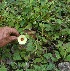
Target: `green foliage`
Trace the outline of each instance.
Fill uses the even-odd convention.
[[[6,71],[11,69],[13,71],[45,71],[59,71],[57,67],[57,61],[58,63],[61,58],[61,61],[70,61],[70,14],[70,8],[69,3],[70,5],[70,0],[2,0],[4,1],[0,2],[0,27],[7,26],[16,28],[20,34],[25,34],[27,36],[28,40],[26,44],[21,46],[16,42],[14,43],[9,44],[3,48],[0,48],[0,56],[1,64],[0,71]],[[27,33],[23,32],[27,30],[34,31],[37,33],[31,35],[26,32]],[[33,36],[35,37],[32,37]]]
[[[0,71],[7,71],[7,69],[3,64],[0,69]]]

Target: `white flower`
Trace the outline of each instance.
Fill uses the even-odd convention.
[[[18,38],[19,45],[20,44],[25,44],[27,41],[27,39],[25,35],[20,35]]]

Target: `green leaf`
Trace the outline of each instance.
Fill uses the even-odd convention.
[[[33,9],[37,12],[41,10],[37,7],[36,7]]]
[[[5,66],[1,66],[0,71],[7,71],[7,67],[6,69]]]
[[[48,31],[50,31],[51,30],[52,32],[52,28],[50,24],[45,24],[44,27],[45,25],[45,30]]]
[[[62,24],[62,20],[58,19],[55,21],[59,24]]]
[[[24,26],[25,22],[23,19],[20,23],[21,26]]]
[[[30,0],[30,3],[34,2],[32,1],[34,0]]]
[[[27,45],[27,49],[26,47],[27,51],[34,51],[35,49],[33,42],[35,42],[31,39],[30,39]]]
[[[44,6],[46,1],[44,0],[40,0],[42,6]]]
[[[15,28],[18,30],[20,26],[20,24],[15,24]]]
[[[41,67],[37,65],[34,65],[35,71],[37,71],[41,70]]]
[[[55,51],[56,58],[59,59],[61,58],[59,52],[57,51]]]
[[[70,54],[65,57],[65,61],[70,61]]]
[[[22,60],[20,55],[18,51],[13,54],[13,59],[16,60]]]
[[[34,61],[34,63],[41,62],[43,60],[40,58],[36,58]]]
[[[67,3],[70,3],[70,0],[67,0]]]
[[[56,45],[58,48],[62,46],[63,44],[63,42],[59,40],[57,45]]]
[[[31,29],[32,28],[32,24],[30,23],[23,29]]]
[[[47,42],[46,38],[44,37],[42,37],[43,42]]]
[[[55,65],[51,63],[47,66],[47,70],[53,70],[55,67]]]
[[[21,69],[17,69],[16,71],[23,71],[23,69],[19,70]]]
[[[65,47],[66,49],[67,50],[65,51],[70,52],[70,42],[69,42],[65,44],[63,44],[64,49]]]
[[[44,56],[47,60],[48,59],[53,56],[52,55],[51,53],[46,53],[48,54],[44,54]]]
[[[60,53],[64,59],[66,56],[67,52],[63,46],[62,45],[59,49]]]
[[[53,61],[54,61],[58,60],[54,57],[53,57],[51,53],[46,53],[48,54],[44,54],[44,56],[47,60],[50,59]]]
[[[58,34],[54,34],[53,39],[55,40],[59,38],[59,35]]]
[[[30,69],[26,69],[26,71],[34,71],[36,70]]]

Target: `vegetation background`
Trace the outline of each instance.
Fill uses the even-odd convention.
[[[59,67],[58,69],[58,64],[61,62],[70,61],[70,0],[2,0],[2,2],[0,2],[0,27],[2,27],[7,26],[16,28],[19,32],[21,34],[25,34],[28,39],[27,43],[24,45],[19,45],[17,41],[13,43],[9,44],[3,48],[0,48],[0,71],[60,71]]]

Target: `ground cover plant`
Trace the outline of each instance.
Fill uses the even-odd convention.
[[[19,32],[21,34],[22,34],[26,35],[27,39],[28,39],[26,44],[24,45],[19,45],[17,41],[13,43],[9,44],[6,46],[2,48],[0,48],[0,71],[60,71],[59,67],[58,69],[58,64],[61,62],[69,62],[70,60],[70,0],[2,0],[2,1],[0,0],[0,27],[2,27],[7,26],[16,28]]]

